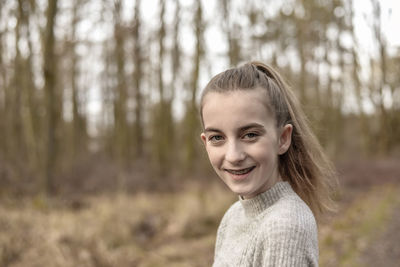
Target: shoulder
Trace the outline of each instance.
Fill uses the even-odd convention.
[[[219,228],[226,226],[231,219],[236,217],[243,213],[243,209],[240,203],[240,201],[236,201],[230,206],[223,216],[220,223]]]
[[[318,266],[318,238],[316,221],[309,207],[296,195],[294,197],[290,196],[281,199],[267,210],[260,218],[256,240],[255,259],[263,262],[263,266]]]
[[[266,239],[271,242],[285,242],[289,241],[312,245],[314,247],[318,246],[317,226],[315,218],[309,207],[295,194],[283,198],[278,201],[261,215],[259,223],[259,237],[263,239],[264,243]]]
[[[316,226],[315,218],[312,212],[305,202],[295,193],[289,195],[282,198],[278,201],[262,214],[262,219],[263,223],[270,224],[274,224],[278,223],[288,227]]]

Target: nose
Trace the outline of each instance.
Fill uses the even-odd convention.
[[[246,158],[246,154],[242,146],[242,145],[237,142],[230,142],[227,144],[227,148],[225,156],[226,161],[227,161],[232,164],[237,164],[241,162]]]

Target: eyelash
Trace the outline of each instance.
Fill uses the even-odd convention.
[[[212,135],[214,136],[210,136],[208,139],[209,141],[214,142],[222,141],[222,139],[223,137],[220,135]],[[216,138],[221,138],[221,139],[217,140]]]
[[[254,138],[258,136],[258,134],[253,132],[249,132],[251,133],[247,133],[243,136],[247,136],[251,135],[253,136],[248,138]]]
[[[259,134],[254,132],[251,132],[244,134],[242,138],[244,139],[248,139],[252,140],[256,139],[259,135]]]

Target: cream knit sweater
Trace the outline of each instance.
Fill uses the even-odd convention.
[[[298,267],[303,266],[318,266],[318,242],[316,221],[310,209],[292,189],[288,182],[278,182],[269,190],[251,199],[240,199],[230,207],[224,216],[218,229],[213,267],[227,266],[232,267],[239,267],[252,266],[256,267],[273,266],[279,267],[288,266]]]

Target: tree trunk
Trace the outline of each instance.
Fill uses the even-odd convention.
[[[169,172],[169,163],[172,159],[171,155],[173,155],[173,136],[171,136],[173,125],[171,103],[170,99],[171,93],[167,91],[164,82],[164,75],[165,70],[164,68],[165,46],[166,26],[165,19],[165,0],[160,0],[160,27],[158,31],[158,42],[159,46],[158,63],[158,77],[159,103],[155,107],[154,114],[155,112],[153,130],[154,146],[153,150],[156,163],[159,172],[165,175],[165,174]]]
[[[135,12],[134,19],[133,35],[134,49],[133,59],[134,65],[134,71],[133,75],[135,95],[136,104],[135,109],[135,121],[134,132],[136,152],[136,157],[140,159],[143,155],[144,147],[143,140],[143,113],[142,115],[143,107],[143,102],[141,88],[141,84],[143,71],[142,70],[143,66],[142,64],[143,60],[142,55],[142,48],[140,40],[141,38],[141,29],[140,6],[141,0],[136,0],[134,14]]]
[[[70,77],[72,96],[71,95],[72,109],[72,150],[72,159],[76,158],[80,153],[86,151],[87,128],[86,124],[86,120],[83,113],[79,97],[78,78],[79,75],[78,70],[78,56],[75,51],[76,45],[76,37],[77,25],[80,19],[78,15],[78,11],[81,6],[81,1],[75,0],[73,8],[73,16],[71,28],[71,41],[69,49],[70,53],[71,60],[71,64],[70,68],[71,70]]]
[[[18,15],[21,21],[19,35],[16,39],[24,38],[28,46],[27,57],[22,60],[18,47],[17,49],[18,61],[21,61],[21,65],[20,69],[17,73],[19,86],[15,89],[20,91],[21,97],[21,126],[22,132],[20,141],[24,146],[24,152],[20,151],[23,155],[26,155],[26,169],[33,174],[34,177],[39,176],[42,170],[39,168],[44,165],[40,156],[40,146],[43,145],[39,140],[40,132],[41,128],[39,124],[40,120],[39,118],[37,97],[35,95],[37,89],[34,83],[32,56],[32,42],[29,28],[30,26],[30,20],[29,16],[35,8],[34,3],[30,3],[19,0],[18,3]]]
[[[379,64],[380,74],[377,91],[379,100],[377,104],[377,107],[379,111],[380,122],[379,141],[379,151],[381,155],[387,155],[389,151],[389,139],[391,135],[391,129],[389,123],[389,117],[390,113],[385,106],[384,101],[384,87],[388,85],[387,83],[387,79],[386,60],[387,56],[386,47],[386,42],[383,35],[382,31],[381,20],[381,10],[380,3],[376,0],[371,0],[372,3],[374,16],[373,27],[374,32],[378,47],[379,59]]]
[[[223,0],[221,3],[222,6],[223,18],[222,28],[225,32],[228,44],[228,55],[230,66],[236,66],[239,62],[241,57],[240,54],[240,46],[237,38],[240,34],[238,31],[240,30],[239,25],[235,24],[232,24],[231,20],[230,19],[230,8],[232,4],[233,3],[229,0]]]
[[[58,154],[58,148],[57,131],[59,126],[60,114],[61,116],[59,93],[56,85],[57,81],[57,61],[55,53],[55,39],[54,32],[57,9],[57,0],[48,0],[48,5],[46,15],[47,20],[44,34],[43,51],[44,88],[46,99],[47,124],[46,126],[47,132],[46,149],[47,147],[45,170],[45,179],[43,185],[43,190],[47,193],[55,193],[55,188],[54,180]]]
[[[350,30],[353,42],[353,46],[351,50],[352,58],[352,77],[356,98],[359,116],[360,118],[360,124],[361,148],[362,153],[366,156],[369,152],[369,143],[370,143],[369,139],[370,133],[367,121],[362,102],[362,85],[359,73],[361,69],[358,58],[357,50],[358,46],[358,42],[355,33],[353,22],[354,14],[353,1],[351,0],[349,4],[350,10]]]
[[[204,27],[202,10],[201,1],[195,1],[196,8],[194,20],[195,18],[195,39],[196,37],[195,50],[193,64],[193,68],[190,86],[191,92],[191,97],[187,105],[185,121],[184,123],[185,127],[186,135],[185,141],[186,146],[185,153],[185,166],[188,171],[193,168],[196,157],[196,143],[195,141],[199,132],[199,127],[197,119],[197,115],[196,98],[197,94],[199,77],[200,73],[200,66],[202,58],[204,53],[203,38]]]
[[[121,23],[121,16],[122,2],[119,0],[115,1],[114,20],[115,21],[114,28],[115,47],[114,52],[117,70],[117,83],[114,98],[114,120],[115,126],[114,131],[116,150],[115,152],[118,162],[121,163],[125,168],[129,161],[129,150],[127,116],[127,102],[128,98],[125,74],[125,58],[124,43],[125,45],[124,29]]]

